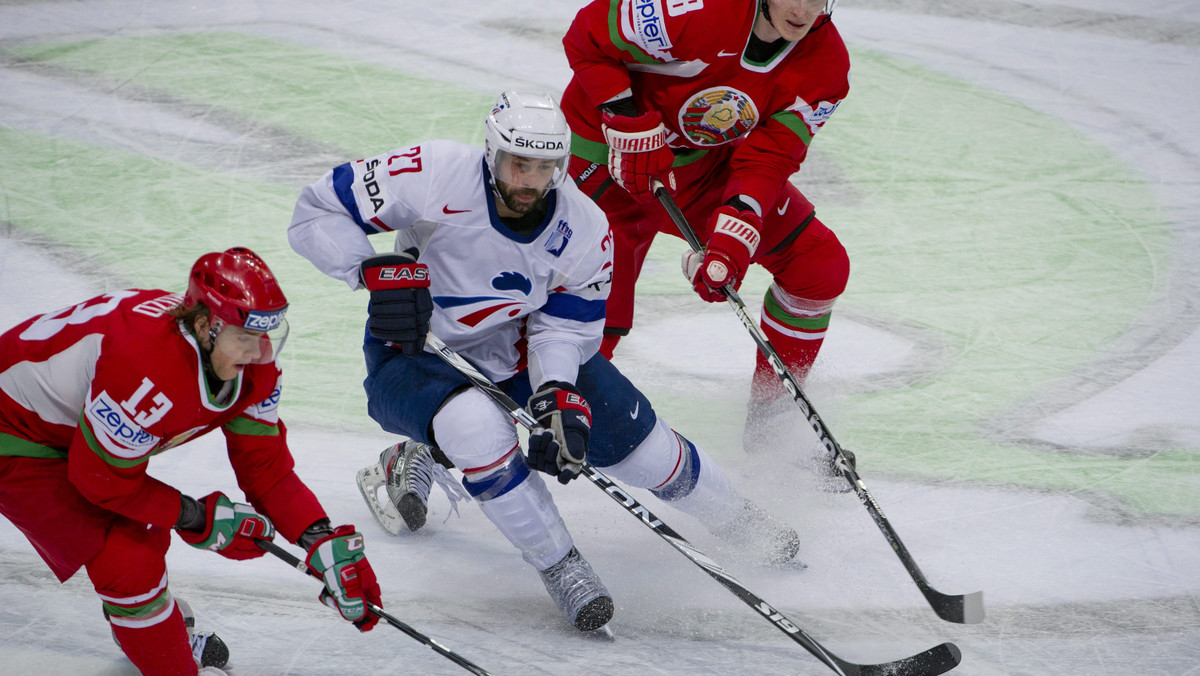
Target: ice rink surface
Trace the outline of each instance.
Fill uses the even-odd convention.
[[[660,414],[719,460],[740,488],[802,533],[802,567],[758,568],[649,494],[635,497],[839,657],[859,663],[891,661],[949,639],[964,652],[957,675],[1200,675],[1200,219],[1200,4],[1090,0],[842,0],[834,15],[853,62],[851,95],[819,135],[796,182],[851,251],[852,278],[806,391],[840,442],[857,453],[863,479],[934,586],[947,594],[984,590],[987,618],[974,626],[938,621],[856,498],[817,492],[799,460],[805,438],[747,455],[740,444],[753,344],[726,306],[697,301],[676,271],[681,241],[661,237],[643,275],[636,327],[615,360],[650,396]],[[283,411],[299,470],[336,521],[358,524],[393,614],[495,674],[822,674],[830,671],[584,481],[552,489],[567,525],[617,601],[611,637],[579,635],[558,616],[537,577],[472,504],[454,513],[438,493],[425,531],[392,539],[371,521],[352,475],[393,441],[365,416],[359,341],[366,300],[316,272],[287,247],[284,231],[298,190],[336,164],[433,137],[482,142],[481,118],[499,89],[514,86],[561,92],[570,75],[559,41],[579,4],[561,1],[334,3],[263,1],[192,4],[133,2],[0,2],[0,326],[128,285],[181,290],[186,268],[201,252],[245,244],[267,257],[292,301]],[[274,558],[235,563],[176,543],[169,555],[172,588],[232,647],[234,676],[466,673],[390,627],[360,635],[317,603],[314,583]],[[113,644],[85,574],[59,586],[20,533],[0,524],[0,675],[134,674]],[[218,439],[204,438],[153,459],[151,473],[193,495],[237,490]],[[741,293],[754,310],[769,280],[751,275]]]

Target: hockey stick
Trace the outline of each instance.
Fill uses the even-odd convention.
[[[979,623],[984,619],[983,595],[981,591],[963,595],[947,595],[933,588],[866,487],[853,464],[847,461],[845,454],[801,388],[797,380],[785,365],[761,329],[751,316],[731,283],[721,287],[728,302],[801,411],[827,451],[834,455],[834,463],[850,484],[936,614],[945,621],[968,624]],[[703,252],[703,246],[675,201],[660,182],[654,181],[654,193],[694,252]]]
[[[725,587],[746,604],[764,616],[781,631],[803,647],[836,673],[849,676],[935,676],[955,668],[961,662],[961,652],[953,643],[944,643],[910,657],[884,664],[864,665],[847,662],[830,652],[776,609],[747,589],[744,585],[648,510],[598,469],[585,461],[581,470],[587,477],[627,511]],[[426,342],[442,359],[469,380],[515,420],[533,434],[544,430],[530,414],[473,365],[448,347],[434,334],[428,333]]]
[[[436,641],[387,613],[381,608],[363,599],[366,610],[465,669],[478,676],[492,676],[487,671],[463,657],[446,648]],[[272,554],[298,570],[320,580],[321,578],[314,572],[300,559],[273,542],[260,540],[257,544],[267,552]]]

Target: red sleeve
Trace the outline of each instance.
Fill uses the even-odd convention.
[[[623,43],[628,50],[622,50],[613,44],[612,36],[620,33],[610,33],[610,21],[616,21],[620,0],[595,0],[579,11],[563,39],[564,50],[569,64],[574,74],[573,79],[581,88],[591,107],[595,108],[631,87],[630,77],[624,61],[637,61],[635,54],[639,53],[645,58],[645,54],[632,45]]]
[[[290,542],[295,542],[309,525],[328,516],[315,496],[294,471],[294,460],[286,444],[286,426],[279,420],[273,427],[275,433],[245,433],[247,428],[228,423],[223,429],[227,441],[229,457],[239,485],[249,503],[270,519],[280,533]],[[243,425],[248,419],[238,418]]]

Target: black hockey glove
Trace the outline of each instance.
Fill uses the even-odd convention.
[[[527,408],[531,415],[535,417],[544,430],[530,436],[527,463],[531,468],[556,476],[561,484],[566,484],[580,473],[587,454],[587,446],[590,435],[591,416],[590,407],[574,385],[558,381],[551,381],[542,385],[541,389],[530,398]]]
[[[373,337],[399,347],[407,357],[420,354],[423,350],[433,308],[428,268],[408,253],[386,253],[369,256],[360,263],[360,276],[363,284],[370,292],[368,329]]]

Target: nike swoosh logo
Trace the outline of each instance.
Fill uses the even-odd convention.
[[[722,50],[718,53],[717,57],[730,57],[739,55],[736,52],[732,53],[728,53]]]
[[[443,208],[443,213],[448,215],[462,213],[466,213],[472,211],[468,209],[466,210],[462,210],[450,209],[449,204],[446,204]]]
[[[639,412],[640,405],[640,401],[635,402],[635,407],[630,415],[631,419],[637,419]]]
[[[776,210],[779,215],[784,215],[790,203],[790,196],[783,204],[783,205]]]

